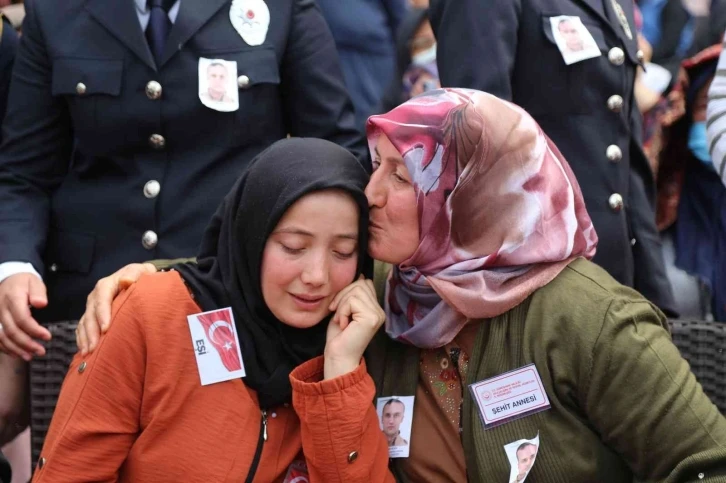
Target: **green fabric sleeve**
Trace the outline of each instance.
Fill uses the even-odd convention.
[[[581,388],[580,397],[585,412],[604,442],[623,457],[637,477],[646,481],[723,481],[726,474],[726,420],[708,398],[670,338],[665,317],[647,301],[617,297],[610,305],[590,360],[580,361],[590,367],[589,378]]]
[[[374,263],[374,277],[373,279],[379,304],[384,307],[385,288],[387,280],[393,265],[382,262],[376,260]]]
[[[148,261],[144,263],[149,263],[153,265],[159,271],[166,269],[176,264],[183,263],[196,263],[196,258],[191,258],[166,259]]]

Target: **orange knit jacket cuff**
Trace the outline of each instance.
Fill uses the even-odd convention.
[[[296,367],[289,375],[293,391],[306,395],[322,395],[335,394],[360,383],[367,375],[367,370],[365,362],[363,359],[357,368],[353,371],[330,380],[323,380],[324,370],[324,356],[319,356]]]

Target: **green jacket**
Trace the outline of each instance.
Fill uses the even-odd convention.
[[[508,483],[510,467],[503,447],[508,443],[540,435],[540,446],[535,463],[526,479],[527,483],[568,482],[695,481],[726,481],[726,420],[705,395],[671,340],[664,315],[636,292],[615,282],[605,271],[582,258],[570,264],[560,275],[509,312],[481,323],[470,360],[466,386],[534,362],[552,406],[544,411],[485,431],[468,388],[464,390],[463,441],[470,483]],[[382,332],[375,338],[366,356],[369,371],[376,383],[378,396],[413,395],[419,380],[419,349],[392,341]],[[390,467],[400,481],[405,481],[395,458]]]

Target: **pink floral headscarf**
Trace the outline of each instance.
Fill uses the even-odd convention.
[[[386,114],[369,118],[367,127],[369,146],[373,153],[381,133],[385,134],[402,155],[416,190],[419,219],[420,243],[414,254],[394,269],[386,290],[387,333],[393,338],[421,348],[438,348],[450,343],[469,320],[498,316],[518,305],[536,290],[550,282],[574,259],[580,257],[593,258],[597,237],[573,173],[557,148],[523,109],[485,93],[464,89],[442,89],[414,98]]]

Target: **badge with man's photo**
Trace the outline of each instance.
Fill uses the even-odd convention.
[[[237,65],[236,61],[228,61],[221,59],[217,59],[199,58],[198,74],[199,100],[206,106],[211,109],[222,112],[230,112],[239,110],[239,95],[237,83]]]
[[[406,396],[402,397],[394,396],[382,397],[377,399],[377,413],[379,418],[381,430],[387,438],[390,458],[404,458],[409,456],[410,439],[412,428],[412,418],[414,407],[414,396]]]
[[[591,34],[578,16],[557,16],[550,17],[550,21],[553,37],[566,65],[597,57],[603,55]]]
[[[525,481],[535,462],[540,446],[539,432],[536,437],[532,439],[522,439],[508,444],[503,447],[510,464],[510,475],[508,479],[508,483],[521,483]]]
[[[195,356],[202,386],[245,377],[245,371],[237,332],[231,308],[217,310],[191,315],[187,317]]]

